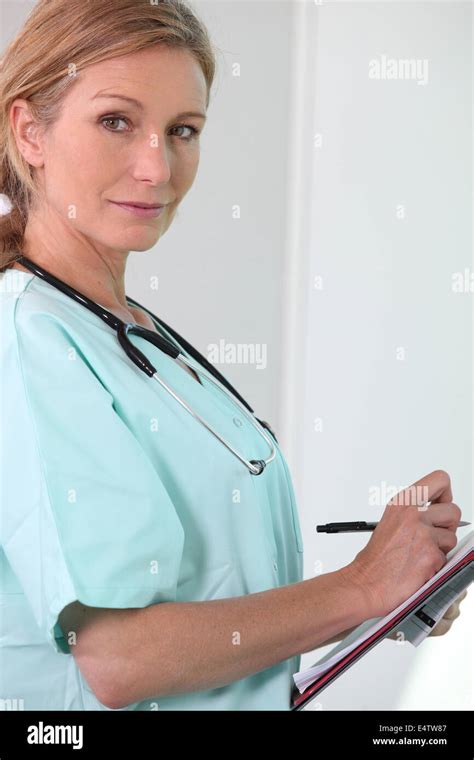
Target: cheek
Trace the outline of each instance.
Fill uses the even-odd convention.
[[[170,159],[171,182],[178,190],[181,196],[185,194],[191,187],[197,174],[200,157],[199,145],[195,146],[188,146],[178,149],[174,155],[170,154]]]
[[[46,194],[49,202],[59,213],[72,221],[86,218],[93,213],[97,213],[97,208],[103,201],[103,197],[107,197],[107,189],[114,185],[117,179],[117,161],[104,150],[96,150],[94,146],[85,145],[83,140],[80,145],[72,140],[62,150],[58,150],[48,164],[45,173]]]
[[[191,185],[194,181],[198,170],[200,158],[200,154],[199,145],[195,149],[190,151],[190,155],[187,163],[189,183]]]

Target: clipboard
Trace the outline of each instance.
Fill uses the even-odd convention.
[[[295,684],[291,694],[290,711],[300,711],[306,706],[318,695],[382,640],[402,622],[415,613],[419,609],[444,586],[469,566],[474,570],[474,549],[472,545],[467,553],[451,566],[447,571],[443,572],[445,566],[417,591],[409,604],[404,607],[401,611],[388,621],[376,632],[363,641],[352,651],[345,656],[325,673],[318,677],[301,693]],[[460,543],[472,542],[473,531]],[[450,553],[452,557],[460,547],[458,546]]]

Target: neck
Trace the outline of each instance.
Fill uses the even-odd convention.
[[[46,224],[37,222],[34,218],[30,218],[26,227],[21,252],[32,261],[88,297],[110,310],[127,308],[124,278],[128,252],[118,251],[94,244],[78,235],[71,235],[70,228],[60,227],[51,232],[52,227]]]

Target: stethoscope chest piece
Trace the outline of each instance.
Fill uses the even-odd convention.
[[[258,471],[251,473],[255,475],[260,475],[263,471],[265,469],[266,465],[267,464],[265,460],[250,460],[250,464],[254,465],[257,469]]]

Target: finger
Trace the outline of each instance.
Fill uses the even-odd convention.
[[[452,494],[450,478],[448,473],[442,470],[436,470],[416,481],[410,486],[397,493],[388,503],[392,504],[410,506],[421,506],[429,502],[452,502]]]
[[[445,621],[443,617],[434,627],[428,636],[438,636],[446,634],[450,629],[453,621]]]
[[[452,604],[446,611],[445,615],[443,617],[450,619],[454,619],[460,615],[459,607],[461,602],[467,595],[467,588]]]
[[[429,487],[430,494],[429,499],[431,503],[446,502],[452,502],[453,498],[450,477],[446,471],[442,470],[436,470],[427,477],[430,478]]]
[[[455,602],[447,609],[442,619],[452,621],[456,619],[456,618],[460,616],[460,612],[458,606],[459,605]]]
[[[446,554],[456,547],[457,543],[457,537],[455,532],[451,530],[444,528],[433,527],[432,530],[435,536],[436,541],[440,549]]]
[[[448,503],[440,502],[428,506],[427,508],[418,508],[420,512],[422,521],[429,522],[436,527],[446,528],[452,531],[456,530],[459,524],[461,517],[461,510],[458,505],[452,502]]]

